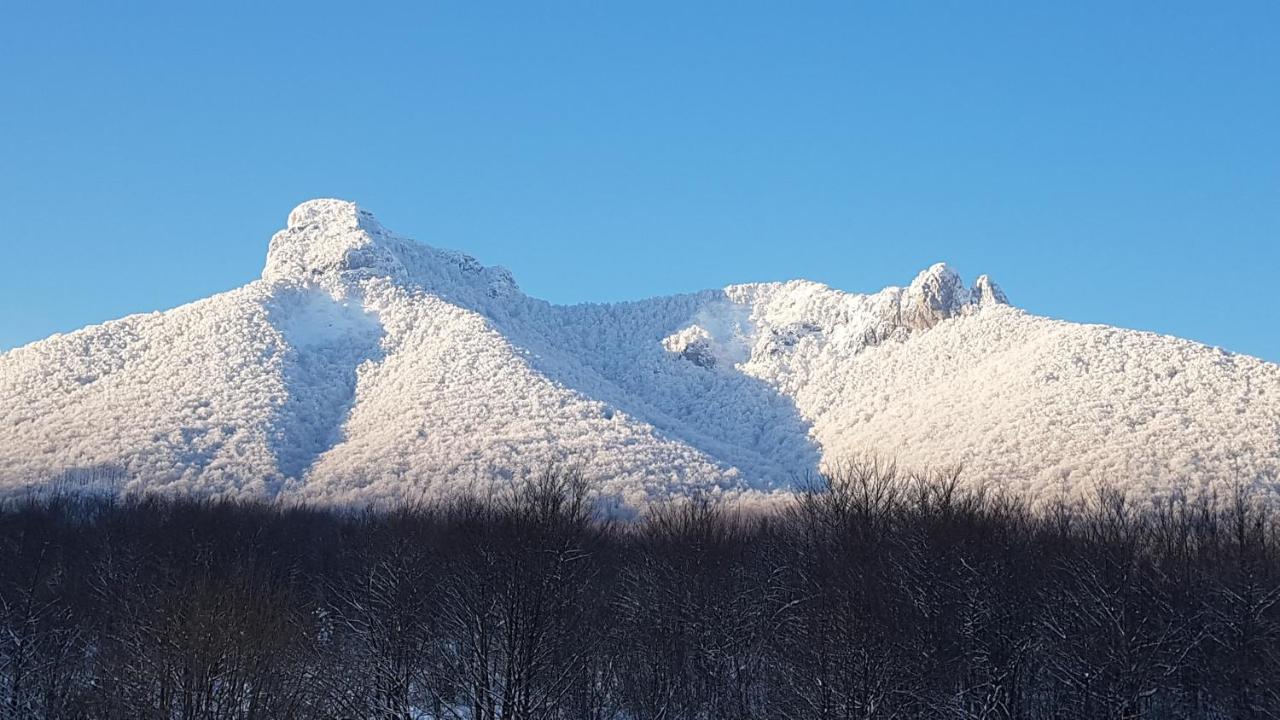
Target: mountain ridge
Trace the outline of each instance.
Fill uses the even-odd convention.
[[[118,467],[125,487],[340,503],[389,501],[489,487],[546,461],[583,462],[604,494],[627,506],[692,492],[752,496],[789,491],[825,463],[868,452],[897,457],[910,466],[966,465],[971,480],[1040,498],[1108,478],[1154,495],[1242,480],[1273,492],[1280,461],[1280,367],[1167,336],[1039,318],[1010,306],[1001,289],[984,274],[970,286],[942,262],[920,272],[910,284],[867,294],[846,293],[808,280],[749,284],[625,303],[556,305],[524,295],[508,270],[398,236],[352,202],[326,199],[301,203],[271,240],[260,280],[164,312],[133,315],[0,353],[0,488],[25,489],[76,468]]]

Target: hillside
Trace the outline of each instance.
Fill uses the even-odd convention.
[[[409,499],[483,488],[553,459],[583,463],[604,494],[628,505],[697,491],[729,494],[785,491],[827,462],[871,452],[917,467],[963,464],[967,481],[1009,488],[1038,499],[1109,480],[1143,494],[1242,481],[1273,491],[1280,466],[1280,366],[1176,338],[1036,317],[1009,305],[1000,289],[984,275],[969,287],[945,264],[926,268],[908,286],[855,295],[806,281],[754,284],[621,304],[558,306],[523,295],[509,272],[396,235],[349,201],[315,200],[298,206],[271,242],[260,281],[164,312],[132,316],[44,340],[0,355],[0,485],[11,493],[68,478],[110,478],[130,487],[338,503]]]

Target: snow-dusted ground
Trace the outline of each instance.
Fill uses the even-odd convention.
[[[860,296],[804,281],[733,286],[720,290],[622,304],[557,306],[523,295],[507,271],[397,236],[350,202],[318,199],[299,206],[272,240],[261,281],[165,312],[137,315],[48,339],[0,355],[0,486],[11,492],[68,477],[116,477],[127,487],[342,503],[408,499],[485,487],[553,459],[583,463],[604,494],[631,505],[671,494],[784,492],[823,464],[870,452],[916,467],[963,464],[966,478],[1044,498],[1106,480],[1143,494],[1240,481],[1259,484],[1274,495],[1280,463],[1280,366],[1175,338],[1035,317],[1013,308],[985,275],[969,288],[944,264],[925,269],[909,286]]]

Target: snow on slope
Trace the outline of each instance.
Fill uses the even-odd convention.
[[[507,271],[397,236],[350,202],[316,199],[298,207],[271,241],[261,281],[166,312],[138,315],[54,337],[0,355],[0,488],[35,488],[70,473],[117,474],[129,487],[340,503],[406,499],[487,487],[553,458],[584,463],[604,493],[630,505],[673,494],[782,492],[824,463],[867,452],[894,456],[910,466],[965,465],[967,478],[1043,497],[1109,479],[1153,494],[1192,484],[1244,481],[1271,484],[1280,465],[1280,367],[1174,338],[1035,317],[1013,308],[985,275],[969,288],[944,264],[925,269],[909,286],[859,296],[805,281],[745,285],[630,304],[555,306],[523,295]]]

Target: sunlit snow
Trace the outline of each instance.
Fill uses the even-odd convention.
[[[12,492],[73,476],[116,479],[120,486],[341,503],[404,500],[486,488],[553,459],[583,464],[604,495],[630,505],[691,491],[731,494],[785,492],[823,464],[870,452],[916,467],[963,465],[965,479],[1046,498],[1108,480],[1147,495],[1240,481],[1272,487],[1280,462],[1280,366],[1171,337],[1039,318],[1009,306],[1001,290],[984,275],[969,288],[944,264],[925,269],[906,287],[854,295],[807,281],[755,284],[629,303],[557,306],[523,295],[508,272],[395,235],[350,202],[317,199],[299,206],[271,241],[261,281],[172,310],[130,317],[51,338],[0,355],[0,485]]]

